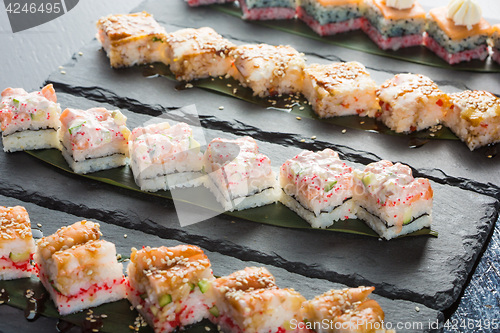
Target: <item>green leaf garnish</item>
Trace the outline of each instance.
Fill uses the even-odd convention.
[[[335,185],[336,185],[338,181],[336,179],[335,181],[328,183],[330,184],[325,185],[324,190],[326,192],[328,192],[332,190]]]

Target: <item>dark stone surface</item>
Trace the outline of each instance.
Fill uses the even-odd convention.
[[[412,300],[440,310],[448,308],[457,298],[479,252],[497,217],[497,201],[490,197],[448,185],[432,184],[435,194],[434,213],[434,227],[440,234],[439,238],[422,237],[408,238],[386,242],[371,238],[313,230],[284,229],[235,219],[225,215],[217,216],[201,223],[181,228],[172,201],[108,186],[60,171],[23,153],[10,154],[0,154],[0,172],[11,175],[0,186],[0,193],[89,218],[95,218],[132,229],[202,246],[209,250],[218,252],[244,260],[251,260],[280,267],[305,276],[325,279],[353,286],[370,284],[376,286],[380,294],[392,298]],[[269,155],[275,166],[279,166],[285,159],[295,155],[299,151],[299,147],[259,141],[262,152]],[[62,104],[87,108],[98,104],[78,97],[60,93],[58,98]],[[132,125],[140,124],[151,117],[123,110]],[[205,129],[206,141],[218,136],[232,137],[232,133]],[[273,135],[260,130],[260,137],[272,139]],[[27,181],[32,173],[38,176]],[[358,152],[352,151],[354,157]]]
[[[278,286],[294,288],[305,297],[309,299],[330,289],[341,289],[347,286],[321,279],[313,279],[270,265],[263,265],[259,262],[243,261],[215,252],[205,251],[211,261],[213,270],[215,275],[226,275],[248,266],[265,266],[276,277]],[[398,322],[405,323],[417,323],[427,332],[430,323],[443,325],[443,316],[441,312],[410,301],[388,299],[374,294],[373,299],[380,303],[386,314],[386,322],[395,327]],[[103,239],[113,242],[116,246],[117,252],[128,258],[131,247],[139,248],[143,246],[175,246],[182,243],[174,240],[162,238],[136,230],[131,230],[101,221],[93,220],[100,223]],[[42,223],[41,229],[45,235],[49,235],[62,226],[71,224],[82,219],[84,217],[49,209],[8,197],[0,196],[0,202],[5,205],[22,205],[26,207],[30,215],[33,224]],[[57,321],[43,318],[32,324],[22,322],[23,326],[29,330],[40,326],[41,332],[50,332],[49,328]],[[0,325],[0,330],[10,331],[11,325],[1,320]],[[7,308],[6,314],[22,315],[6,306],[0,306],[0,309]],[[400,332],[421,332],[421,329],[408,329]]]

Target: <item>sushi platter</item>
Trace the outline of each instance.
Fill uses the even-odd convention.
[[[66,134],[59,142],[51,137],[51,148],[63,149],[64,155],[54,149],[0,154],[0,207],[24,206],[29,213],[34,239],[44,236],[49,248],[70,235],[56,230],[82,220],[98,222],[102,233],[91,222],[85,226],[95,237],[85,251],[102,251],[102,260],[113,260],[104,276],[122,267],[132,282],[125,282],[129,291],[140,287],[144,275],[151,279],[141,261],[156,261],[155,252],[174,262],[192,257],[199,272],[190,277],[191,297],[204,297],[207,282],[229,284],[258,276],[259,282],[271,290],[285,293],[286,307],[334,289],[356,288],[369,294],[384,311],[386,328],[402,332],[451,332],[447,321],[454,313],[484,250],[498,232],[497,220],[500,209],[500,176],[495,144],[472,150],[444,127],[405,135],[370,118],[357,117],[322,119],[313,113],[318,106],[300,97],[288,104],[279,97],[258,93],[260,86],[241,86],[237,81],[250,83],[248,77],[232,79],[217,77],[188,82],[193,78],[173,67],[168,70],[153,57],[145,65],[110,68],[111,54],[101,36],[85,44],[74,57],[48,77],[40,94],[51,100],[53,88],[64,113],[61,121]],[[342,163],[341,171],[354,170],[362,187],[378,165],[391,168],[391,172],[413,175],[420,185],[418,198],[433,198],[432,225],[425,207],[413,216],[410,223],[423,217],[426,228],[409,237],[392,238],[369,223],[370,228],[349,211],[358,201],[341,199],[342,215],[330,230],[311,228],[305,220],[317,227],[318,220],[308,218],[307,207],[291,194],[283,201],[279,184],[266,185],[256,191],[272,192],[270,204],[255,208],[231,206],[218,197],[212,203],[205,199],[218,188],[188,190],[160,187],[146,176],[138,180],[140,161],[124,167],[128,146],[142,149],[140,139],[149,142],[159,130],[182,136],[191,151],[189,164],[172,173],[180,179],[194,173],[199,177],[211,165],[216,170],[219,145],[236,144],[243,153],[259,151],[259,166],[267,164],[273,183],[279,173],[295,173],[294,159],[303,158],[304,151],[320,152],[329,163]],[[225,38],[228,46],[255,43],[288,45],[306,58],[308,64],[328,65],[333,62],[346,62],[368,72],[378,86],[402,73],[418,73],[430,78],[444,91],[441,96],[465,90],[484,90],[500,96],[495,64],[486,69],[467,71],[432,66],[348,48],[280,28],[284,24],[263,24],[241,20],[228,5],[190,7],[183,1],[146,0],[132,11],[151,13],[158,24],[153,43],[164,33],[189,28],[209,27]],[[34,254],[40,279],[51,294],[56,306],[47,296],[37,278],[14,281],[0,281],[0,316],[11,311],[5,303],[32,314],[47,332],[56,324],[59,331],[71,330],[74,324],[92,332],[149,332],[157,311],[141,311],[149,296],[138,293],[123,300],[76,313],[60,308],[66,302],[51,277],[49,257],[57,254],[38,249]],[[75,160],[74,136],[90,141],[81,128],[103,119],[112,123],[111,132],[121,139],[130,135],[134,141],[105,156],[105,162],[119,168],[95,172],[88,156]],[[235,324],[223,314],[226,305],[217,300],[192,310],[201,317],[189,323],[185,332],[218,331],[217,326],[207,320],[191,326],[202,318],[209,318],[229,332]],[[175,305],[182,286],[158,299],[160,306]],[[340,184],[336,181],[320,189],[327,193]],[[126,291],[120,289],[110,301],[125,297]],[[60,251],[80,251],[70,243]],[[24,304],[32,302],[39,308],[26,310]],[[114,67],[121,67],[122,58],[111,62]],[[370,220],[371,211],[365,210],[364,221]],[[212,209],[217,201],[223,204],[223,209]],[[112,278],[115,284],[121,275],[116,271]],[[229,71],[234,63],[220,64]],[[89,108],[96,119],[86,118],[88,113]],[[169,321],[163,329],[177,326]]]

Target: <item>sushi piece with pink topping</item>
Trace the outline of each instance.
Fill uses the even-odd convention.
[[[193,7],[209,5],[216,4],[221,4],[234,2],[236,0],[185,0],[189,6]]]
[[[254,45],[250,44],[237,47],[230,55],[234,60],[234,69],[231,75],[240,82],[243,86],[251,88],[256,96],[262,97],[297,93],[301,91],[304,74],[305,62],[304,54],[300,53],[292,47],[280,45],[278,46],[263,44]]]
[[[300,309],[305,298],[293,289],[281,289],[276,286],[275,279],[266,268],[248,267],[243,270],[237,271],[227,276],[216,279],[212,285],[211,293],[215,300],[215,306],[210,309],[210,320],[221,327],[222,331],[229,333],[272,333],[301,332],[297,326],[292,324],[301,322]]]
[[[39,91],[29,93],[21,88],[7,88],[1,93],[0,108],[0,121],[2,133],[3,148],[5,152],[12,152],[24,150],[28,150],[54,148],[59,149],[60,147],[57,132],[60,127],[59,117],[61,112],[53,86],[49,84]]]
[[[240,7],[243,13],[242,18],[246,20],[278,20],[293,19],[296,14],[296,0],[239,0]]]
[[[26,277],[30,277],[34,271],[31,263],[35,250],[35,243],[32,236],[31,225],[30,219],[28,213],[25,208],[20,206],[10,207],[0,206],[0,280],[8,280]]]
[[[211,285],[214,279],[209,260],[200,248],[192,245],[181,245],[174,247],[161,247],[155,248],[145,247],[139,251],[133,248],[127,271],[129,279],[129,287],[128,298],[134,307],[139,311],[156,333],[166,333],[181,330],[188,325],[194,324],[210,316],[210,310],[214,305],[214,301],[208,295],[211,289]]]
[[[355,182],[354,199],[357,206],[357,217],[364,221],[383,238],[387,240],[425,228],[430,227],[432,220],[433,191],[429,180],[424,178],[414,178],[409,166],[398,163],[394,164],[386,160],[369,164],[364,170],[354,170],[354,176]]]
[[[379,333],[394,332],[383,329],[384,312],[378,303],[374,300],[367,298],[375,288],[373,287],[359,287],[357,288],[348,288],[340,290],[331,290],[325,293],[303,303],[302,308],[302,316],[304,319],[303,327],[317,333],[331,333],[342,332],[349,333]]]
[[[314,31],[321,36],[333,35],[349,31],[361,29],[363,24],[364,20],[361,10],[361,6],[362,0],[297,0],[297,17],[308,25]]]
[[[398,74],[393,77],[380,86],[376,93],[380,101],[381,110],[377,117],[388,127],[398,133],[406,133],[423,130],[438,124],[442,122],[449,104],[449,98],[447,94],[440,90],[438,86],[429,78],[423,75],[418,74]]]
[[[332,225],[335,221],[356,218],[355,205],[353,199],[353,170],[338,158],[338,154],[329,148],[318,152],[304,151],[284,163],[281,167],[279,179],[282,190],[280,201],[308,222],[315,228],[326,228]]]
[[[126,67],[162,61],[163,53],[166,46],[165,42],[166,32],[164,28],[158,24],[151,14],[143,12],[129,14],[113,15],[101,18],[97,23],[98,32],[97,37],[109,57],[111,66],[115,68]]]
[[[450,94],[451,105],[445,117],[445,124],[465,143],[471,151],[484,145],[500,142],[500,99],[491,93],[484,91],[464,91],[462,92]]]
[[[487,40],[491,32],[491,26],[482,16],[481,9],[476,1],[466,0],[451,0],[448,6],[431,9],[428,15],[428,20],[424,37],[424,45],[445,61],[451,65],[466,61],[470,61],[476,59],[483,61],[489,56]]]
[[[35,261],[38,268],[40,280],[51,296],[59,313],[63,315],[77,312],[84,309],[119,300],[126,297],[127,287],[122,264],[117,262],[115,244],[99,239],[101,235],[99,224],[84,220],[69,226],[60,228],[57,232],[38,241],[35,256]]]
[[[414,0],[408,0],[404,1],[398,0],[364,0],[363,7],[363,14],[366,19],[363,24],[362,29],[381,49],[397,50],[403,48],[420,45],[423,43],[423,33],[425,29],[426,21],[426,12],[419,3]]]
[[[140,127],[133,130],[129,140],[130,158],[130,166],[133,172],[136,183],[144,191],[150,191],[167,190],[178,187],[189,187],[202,185],[204,181],[202,170],[203,164],[202,160],[203,155],[200,151],[200,144],[194,139],[191,127],[185,123],[180,123],[171,127],[167,122],[154,124],[144,127]]]
[[[324,118],[339,116],[354,115],[374,117],[380,111],[379,100],[376,95],[377,85],[363,65],[357,62],[349,62],[345,63],[334,63],[326,65],[321,65],[313,64],[304,69],[305,77],[303,87],[303,93],[312,106],[313,109],[319,117]]]
[[[204,169],[207,174],[205,185],[214,195],[225,211],[241,210],[265,205],[277,202],[280,194],[279,186],[269,158],[260,152],[256,142],[253,138],[247,136],[232,140],[230,139],[217,138],[211,141],[204,155]]]
[[[130,132],[126,125],[127,118],[118,110],[111,111],[104,108],[93,108],[88,110],[66,109],[61,115],[61,128],[59,132],[59,139],[62,145],[62,154],[67,162],[74,172],[84,174],[117,167],[127,164],[129,154],[128,147],[128,141]]]
[[[203,27],[198,29],[187,28],[176,31],[167,35],[164,62],[170,66],[170,70],[175,74],[177,80],[191,81],[191,80],[210,77],[225,76],[231,71],[232,60],[229,56],[230,52],[236,48],[234,44],[220,35],[210,27]]]

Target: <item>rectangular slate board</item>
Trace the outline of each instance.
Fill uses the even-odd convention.
[[[433,141],[416,150],[409,149],[406,141],[400,138],[355,130],[342,134],[340,127],[307,119],[298,122],[294,116],[278,111],[269,110],[228,97],[198,89],[175,91],[176,83],[164,78],[144,78],[139,68],[113,71],[95,39],[83,49],[84,57],[75,57],[65,66],[66,76],[56,72],[47,81],[54,83],[62,106],[85,108],[102,105],[126,110],[131,128],[141,124],[152,116],[167,114],[178,120],[182,115],[181,107],[193,104],[197,107],[207,140],[217,136],[251,135],[257,139],[262,151],[270,156],[275,167],[303,149],[319,150],[330,146],[353,166],[360,166],[383,158],[408,164],[413,167],[416,175],[431,178],[435,192],[434,228],[441,234],[437,239],[425,237],[403,239],[386,242],[363,237],[319,231],[282,229],[234,219],[224,215],[215,217],[205,222],[184,228],[179,226],[173,203],[94,182],[55,169],[23,153],[0,154],[0,173],[10,177],[2,177],[1,194],[88,218],[97,219],[141,232],[140,238],[151,240],[151,233],[162,238],[200,245],[210,251],[221,253],[221,262],[239,259],[271,265],[290,272],[290,280],[302,275],[304,281],[326,280],[351,286],[376,285],[378,294],[391,298],[417,302],[438,310],[447,310],[458,297],[480,251],[498,216],[498,200],[500,196],[498,158],[486,159],[481,152],[470,153],[463,143],[456,141]],[[378,84],[396,73],[410,71],[428,75],[450,92],[469,87],[497,92],[499,76],[445,71],[382,58],[331,46],[248,23],[207,8],[190,9],[181,1],[169,1],[169,8],[162,1],[147,1],[136,10],[148,10],[170,31],[186,27],[210,26],[240,44],[246,42],[266,42],[272,44],[289,44],[308,54],[308,62],[324,63],[341,60],[356,60],[366,64]],[[391,318],[402,318],[408,314],[391,307]],[[433,313],[428,319],[441,318]],[[315,134],[318,140],[309,140]]]

